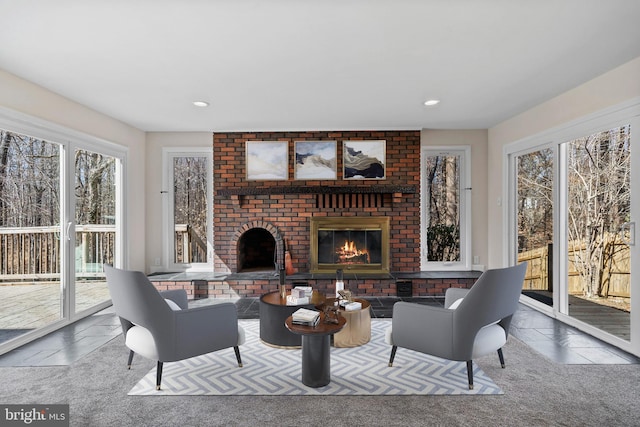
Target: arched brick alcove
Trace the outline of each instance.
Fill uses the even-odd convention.
[[[244,224],[234,232],[233,237],[235,250],[235,254],[232,254],[232,259],[236,259],[235,272],[241,272],[256,267],[258,268],[269,269],[269,260],[264,258],[265,256],[274,260],[271,266],[275,271],[277,265],[284,266],[284,241],[277,227],[268,222],[262,221],[252,221]],[[274,245],[270,252],[269,244]],[[264,237],[272,237],[273,241]]]

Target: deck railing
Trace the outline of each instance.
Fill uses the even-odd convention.
[[[175,263],[180,264],[199,263],[203,263],[207,262],[207,246],[192,226],[188,224],[175,224],[175,235],[174,246],[175,250],[174,257]]]
[[[51,280],[59,280],[61,268],[60,233],[60,226],[40,227],[0,228],[0,281]],[[115,225],[76,225],[76,246],[75,250],[76,270],[76,277],[104,277],[101,266],[106,263],[111,264],[113,260],[115,244]]]
[[[61,268],[60,235],[60,226],[38,227],[0,228],[0,282],[26,281],[59,280]],[[75,272],[77,278],[104,278],[102,266],[106,264],[113,264],[115,252],[115,225],[76,225]],[[181,224],[175,226],[175,263],[206,262],[207,250],[206,245],[188,224]]]

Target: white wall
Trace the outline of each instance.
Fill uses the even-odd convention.
[[[471,146],[471,161],[472,205],[471,209],[472,223],[472,256],[479,256],[478,265],[484,265],[488,262],[487,255],[487,230],[486,226],[487,220],[487,155],[488,139],[487,130],[433,130],[423,129],[421,133],[421,147],[434,146],[461,146],[466,145]]]
[[[144,153],[145,136],[144,132],[81,105],[0,69],[0,106],[64,128],[74,132],[78,132],[117,144],[127,149],[127,164],[128,186],[126,190],[127,244],[127,251],[129,258],[129,268],[144,269],[145,249],[145,233],[143,224],[145,223],[145,207],[143,195],[145,191]]]
[[[163,166],[162,151],[164,147],[178,147],[193,148],[206,147],[213,150],[213,132],[148,132],[146,140],[146,180],[147,184],[145,201],[147,206],[146,231],[147,238],[146,245],[146,266],[147,272],[157,271],[156,260],[162,258],[162,197],[166,197],[161,194],[163,181]]]
[[[498,267],[503,266],[505,239],[503,234],[504,208],[498,205],[498,200],[504,197],[505,190],[503,186],[503,147],[507,144],[512,143],[562,125],[585,116],[640,96],[640,57],[639,57],[565,93],[495,126],[488,131],[488,212],[487,228],[489,239],[488,253],[489,267]]]

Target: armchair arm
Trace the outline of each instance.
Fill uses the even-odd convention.
[[[187,292],[183,289],[178,289],[176,290],[169,290],[160,292],[163,298],[172,300],[174,302],[182,309],[187,309],[188,305]]]
[[[444,358],[451,358],[453,351],[453,317],[454,311],[443,308],[413,303],[399,302],[394,305],[392,323],[392,340],[394,345],[430,354]]]
[[[175,360],[182,359],[238,345],[238,323],[236,306],[230,302],[193,308],[174,312],[176,325],[175,350]]]

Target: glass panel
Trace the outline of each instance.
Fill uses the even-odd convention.
[[[571,141],[567,145],[568,207],[568,275],[569,315],[626,340],[630,339],[630,260],[629,249],[620,230],[630,219],[630,167],[631,131],[630,126],[624,126]]]
[[[334,231],[334,245],[331,249],[330,253],[333,257],[333,264],[372,264],[381,263],[381,244],[382,232],[371,230],[344,230],[344,231]]]
[[[523,293],[528,296],[553,307],[552,265],[553,219],[553,149],[544,149],[538,151],[518,156],[516,160],[517,176],[517,200],[518,262],[528,261],[528,269],[523,288]]]
[[[336,245],[334,239],[334,230],[318,230],[318,252],[317,254],[318,264],[334,264],[334,253]]]
[[[60,279],[61,264],[60,221],[60,145],[7,131],[0,130],[0,342],[6,341],[33,329],[45,326],[62,318],[62,297]]]
[[[116,245],[116,158],[83,150],[75,150],[75,222],[76,226],[75,243],[75,311],[80,312],[110,298],[103,271],[103,264],[113,265]]]
[[[175,230],[174,249],[174,262],[178,264],[207,263],[207,158],[203,156],[190,156],[188,157],[173,157],[174,214],[173,222]]]
[[[461,261],[460,240],[460,155],[432,155],[426,157],[425,184],[425,225],[427,229],[427,260],[439,262]]]

